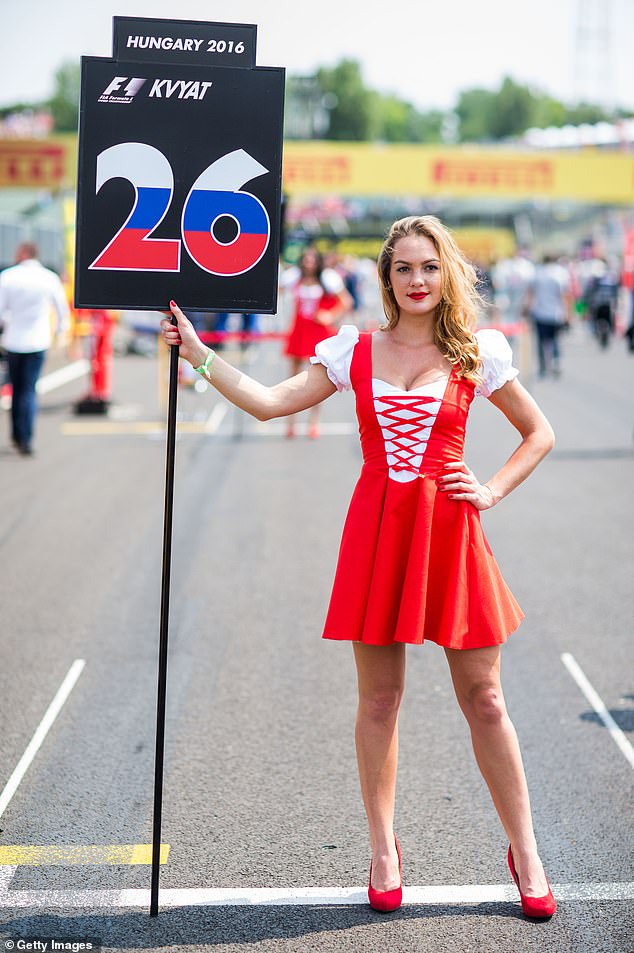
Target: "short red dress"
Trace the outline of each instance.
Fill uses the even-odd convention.
[[[329,377],[339,389],[354,388],[364,464],[347,514],[323,637],[379,645],[432,642],[459,650],[502,644],[521,622],[523,613],[503,579],[481,527],[479,511],[468,501],[452,500],[436,487],[443,463],[462,460],[467,417],[476,389],[474,383],[460,378],[454,368],[448,377],[408,392],[372,377],[372,336],[346,324],[336,337],[319,345],[311,362],[325,364]],[[509,344],[500,332],[487,330],[477,333],[484,378],[476,390],[485,396],[515,376]]]
[[[336,335],[337,329],[332,325],[324,325],[314,319],[319,310],[331,311],[339,304],[338,292],[345,286],[339,275],[331,269],[326,269],[322,274],[321,284],[306,284],[298,280],[293,287],[294,305],[293,323],[286,343],[285,356],[308,360],[315,352],[316,346],[325,339]]]

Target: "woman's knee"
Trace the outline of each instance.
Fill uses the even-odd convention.
[[[369,692],[362,692],[359,696],[359,705],[358,709],[359,717],[366,720],[378,722],[387,722],[395,719],[398,714],[403,694],[403,690],[401,684],[391,686],[385,686]]]
[[[473,686],[458,699],[461,707],[466,717],[469,722],[484,725],[495,725],[501,722],[506,716],[506,708],[502,691],[499,685],[485,684],[479,684]]]

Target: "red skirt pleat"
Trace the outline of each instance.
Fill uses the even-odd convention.
[[[524,615],[503,579],[481,527],[479,513],[469,502],[449,500],[429,476],[400,484],[379,471],[363,471],[354,493],[344,528],[333,590],[324,632],[324,638],[360,641],[381,646],[394,642],[421,643],[428,639],[442,646],[459,649],[482,647],[502,643],[517,628]]]

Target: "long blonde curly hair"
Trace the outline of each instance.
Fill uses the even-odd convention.
[[[481,382],[481,362],[474,333],[477,322],[477,311],[481,298],[477,290],[478,277],[474,268],[464,257],[450,232],[436,217],[427,215],[402,218],[392,225],[378,258],[378,273],[384,311],[388,321],[381,330],[392,330],[398,324],[400,313],[390,282],[390,269],[396,243],[399,239],[411,235],[427,237],[433,244],[440,260],[441,296],[436,310],[434,326],[434,343],[451,364],[457,367],[461,376],[476,383]]]

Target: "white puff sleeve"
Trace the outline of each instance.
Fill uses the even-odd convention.
[[[354,348],[359,338],[359,329],[353,325],[342,325],[336,336],[329,337],[318,343],[315,349],[315,355],[309,359],[312,364],[320,363],[325,366],[329,378],[336,387],[338,391],[349,390],[351,386],[350,375],[350,370]]]
[[[325,292],[332,295],[339,294],[345,287],[343,280],[339,273],[333,269],[326,268],[321,272],[320,281]]]
[[[485,329],[475,332],[482,364],[482,383],[476,386],[475,395],[479,396],[490,397],[493,392],[515,378],[519,372],[513,365],[513,359],[511,347],[503,333],[494,329]]]

